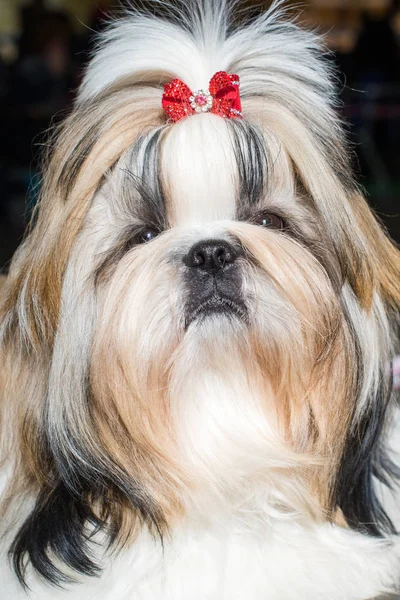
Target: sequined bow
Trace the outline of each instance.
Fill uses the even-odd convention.
[[[213,76],[210,81],[208,90],[201,89],[194,92],[180,79],[175,79],[164,86],[164,91],[162,99],[162,106],[171,121],[176,122],[187,116],[199,113],[210,112],[225,118],[242,118],[239,88],[239,76],[235,74],[228,74],[222,70]]]

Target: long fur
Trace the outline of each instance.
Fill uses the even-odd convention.
[[[395,454],[386,447],[396,420],[396,402],[391,388],[389,364],[398,349],[399,253],[379,225],[353,179],[341,124],[337,116],[334,80],[317,36],[293,24],[278,5],[244,25],[234,20],[235,2],[188,0],[165,8],[164,18],[133,10],[107,27],[90,62],[75,107],[51,145],[40,205],[30,232],[14,257],[1,306],[0,355],[3,557],[1,572],[9,599],[18,598],[23,585],[31,589],[33,598],[171,599],[203,598],[327,598],[366,598],[395,590],[400,580],[399,551],[393,515],[384,505],[396,478]],[[208,87],[209,78],[218,70],[239,74],[244,119],[226,120],[211,114],[196,115],[171,126],[161,108],[162,86],[177,76],[194,90]],[[188,315],[207,285],[187,263],[187,255],[204,240],[221,240],[237,257],[229,291],[244,299],[243,315],[215,314],[189,322]],[[283,228],[261,227],[265,213],[279,218]],[[149,231],[154,240],[142,243]]]

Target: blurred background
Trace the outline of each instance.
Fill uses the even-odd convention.
[[[105,19],[124,3],[111,0],[0,0],[0,272],[6,272],[9,261],[21,239],[39,190],[41,155],[49,127],[58,122],[70,108],[96,33],[102,27]],[[400,240],[400,0],[307,0],[294,10],[304,25],[315,27],[324,34],[341,73],[340,86],[343,112],[354,151],[354,168],[371,204],[396,240]],[[262,0],[243,1],[243,5],[262,6]]]

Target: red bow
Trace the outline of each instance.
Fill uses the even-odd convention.
[[[209,90],[198,90],[193,93],[187,85],[179,79],[175,79],[164,86],[164,91],[162,99],[162,107],[169,117],[171,121],[176,122],[187,116],[204,112],[211,112],[225,118],[242,118],[239,88],[239,76],[235,74],[230,75],[223,71],[219,71],[211,79],[209,85]]]

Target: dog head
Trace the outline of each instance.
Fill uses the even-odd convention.
[[[66,580],[60,562],[76,571],[94,575],[98,566],[90,558],[87,528],[104,528],[112,543],[122,544],[145,526],[163,535],[190,511],[207,520],[209,514],[252,505],[269,517],[294,511],[313,519],[344,518],[350,526],[376,533],[390,526],[374,494],[372,476],[386,477],[388,468],[380,441],[391,396],[387,366],[396,347],[394,317],[399,300],[399,255],[378,224],[353,181],[341,126],[334,109],[336,98],[329,67],[323,59],[317,37],[284,20],[276,7],[246,26],[232,27],[225,2],[189,2],[165,19],[134,12],[108,28],[87,71],[74,110],[56,136],[43,183],[42,199],[31,230],[14,259],[2,311],[2,390],[4,451],[14,470],[8,498],[35,497],[35,505],[15,537],[11,550],[21,581],[28,557],[36,570],[53,583]],[[222,69],[239,76],[243,117],[225,118],[207,111],[171,123],[162,107],[163,86],[178,78],[193,90],[206,90],[214,74]]]

